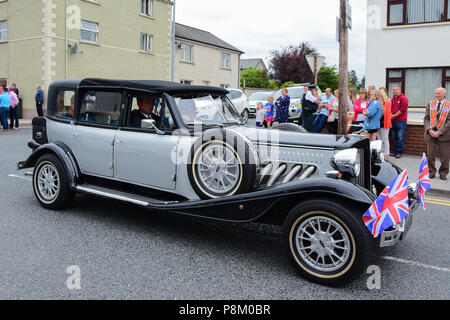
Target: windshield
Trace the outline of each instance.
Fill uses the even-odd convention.
[[[291,88],[287,87],[288,92],[288,96],[292,99],[300,99],[304,96],[303,95],[305,92],[303,87],[299,87]],[[281,89],[274,94],[275,101],[276,100],[281,96]],[[319,87],[318,89],[318,93],[319,97],[322,97],[323,95]]]
[[[304,92],[304,88],[302,87],[300,88],[287,88],[288,92],[288,96],[292,99],[299,99],[303,97]],[[276,101],[281,95],[281,90],[280,90],[276,92],[274,96]]]
[[[259,93],[255,93],[249,96],[249,101],[266,101],[268,96],[270,95],[269,93],[265,93],[257,92]]]
[[[234,124],[241,123],[240,116],[232,104],[226,96],[219,96],[203,95],[205,96],[193,97],[180,97],[174,98],[185,125],[204,124],[206,125],[211,124]]]

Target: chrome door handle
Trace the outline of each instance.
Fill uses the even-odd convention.
[[[78,137],[79,135],[79,133],[73,132],[73,134],[72,132],[73,136]]]
[[[116,142],[119,144],[121,144],[125,141],[121,139],[120,139],[116,139]]]

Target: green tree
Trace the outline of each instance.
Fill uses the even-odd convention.
[[[338,89],[339,85],[339,74],[338,74],[336,66],[330,66],[324,65],[320,70],[318,76],[318,84],[319,88],[323,91],[327,88],[331,88],[333,90]]]
[[[253,67],[249,67],[241,71],[241,77],[240,82],[242,87],[259,88],[266,88],[269,86],[269,82],[267,74],[264,70],[258,69]],[[245,82],[244,84],[244,80],[245,78]]]
[[[267,88],[274,90],[279,90],[280,88],[280,83],[278,81],[274,80],[270,80]]]
[[[355,70],[353,70],[349,72],[349,87],[358,88],[360,85],[359,80],[357,76],[357,74]]]
[[[361,80],[361,82],[360,82],[358,90],[362,88],[365,88],[365,81],[366,83],[365,75]]]
[[[283,83],[280,88],[280,89],[283,88],[288,88],[290,86],[296,84],[292,81],[288,81],[284,83]]]

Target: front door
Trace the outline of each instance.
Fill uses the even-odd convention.
[[[115,177],[121,181],[166,190],[174,190],[176,185],[176,148],[179,138],[171,133],[174,128],[174,124],[166,103],[161,97],[153,96],[148,96],[130,95],[128,105],[129,110],[126,125],[119,130],[115,138],[114,148],[115,170]],[[141,121],[147,117],[154,119],[159,130],[159,135],[156,130],[149,128],[141,128]]]
[[[81,95],[81,107],[77,122],[73,131],[74,139],[74,153],[82,172],[87,174],[104,177],[114,177],[114,139],[116,136],[119,124],[122,101],[122,92],[111,92],[91,91]]]

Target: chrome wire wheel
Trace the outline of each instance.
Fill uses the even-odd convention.
[[[51,202],[55,200],[58,196],[60,191],[60,179],[59,174],[57,170],[53,165],[49,163],[44,163],[39,169],[37,173],[37,188],[39,193],[43,200],[47,202]]]
[[[198,176],[203,186],[210,192],[216,194],[226,194],[233,190],[240,182],[240,166],[238,157],[236,153],[225,145],[223,144],[211,144],[206,146],[199,157],[197,169],[198,171]]]
[[[295,247],[300,259],[310,267],[320,272],[333,272],[345,266],[349,259],[351,254],[351,242],[348,234],[344,227],[336,221],[328,217],[317,215],[305,219],[297,229],[295,236]]]

